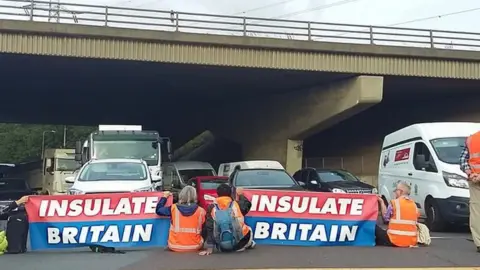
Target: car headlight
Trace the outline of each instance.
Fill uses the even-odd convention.
[[[378,194],[378,189],[377,188],[373,188],[372,190],[372,194]]]
[[[466,178],[460,175],[443,171],[442,173],[443,175],[444,180],[447,185],[451,187],[468,189],[469,188],[468,183]]]
[[[333,188],[332,191],[334,193],[346,193],[346,191],[342,189],[337,188]]]
[[[203,196],[204,200],[213,201],[215,201],[216,198],[210,195],[206,194]]]
[[[68,195],[80,195],[85,194],[85,192],[77,189],[72,189],[74,188],[70,189],[67,192]]]
[[[133,192],[148,192],[155,191],[155,189],[153,185],[151,186],[145,187],[134,190]]]

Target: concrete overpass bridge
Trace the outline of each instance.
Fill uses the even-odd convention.
[[[347,25],[223,16],[200,14],[67,4],[63,5],[59,23],[48,22],[48,1],[3,1],[0,6],[4,19],[0,19],[0,69],[5,78],[2,84],[2,93],[9,102],[1,106],[0,113],[6,121],[83,124],[114,123],[142,123],[172,137],[179,145],[206,129],[241,145],[244,158],[272,158],[282,161],[291,172],[301,165],[303,140],[378,103],[414,97],[421,98],[456,93],[469,94],[478,89],[480,74],[479,34],[442,31]]]

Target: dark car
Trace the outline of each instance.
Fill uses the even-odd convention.
[[[9,205],[13,201],[17,200],[26,195],[32,195],[33,193],[24,179],[8,178],[0,178],[0,208],[3,208]]]
[[[296,172],[293,176],[303,187],[310,191],[344,193],[367,194],[377,193],[377,189],[371,185],[363,182],[357,177],[351,173],[345,170],[335,169],[327,169],[305,168]]]
[[[278,169],[265,168],[245,169],[240,169],[236,168],[232,173],[229,178],[229,183],[233,188],[234,195],[236,187],[241,187],[247,189],[257,189],[280,190],[287,190],[302,191],[305,189],[284,170]]]

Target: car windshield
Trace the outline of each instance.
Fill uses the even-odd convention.
[[[238,172],[235,178],[235,186],[243,187],[256,186],[274,186],[278,187],[283,186],[287,187],[292,186],[296,186],[296,183],[286,171],[280,170],[258,169],[259,170],[252,169],[254,170],[242,170]]]
[[[144,140],[140,141],[129,141],[124,140],[120,141],[94,141],[94,152],[97,159],[119,158],[138,159],[142,159],[146,161],[149,166],[157,165],[159,158],[159,152],[158,148],[153,147],[152,143],[153,141],[148,141]]]
[[[434,139],[430,141],[440,161],[451,164],[460,164],[460,156],[465,146],[466,137],[452,137],[450,138],[442,138]]]
[[[358,180],[355,176],[350,173],[345,171],[341,171],[333,170],[329,171],[321,170],[317,170],[317,173],[319,177],[322,182],[331,182],[348,181],[352,182],[353,181],[358,181]]]
[[[56,159],[57,164],[56,165],[56,171],[75,171],[79,166],[79,164],[73,159],[69,159],[60,158]]]
[[[24,180],[20,179],[7,179],[3,178],[5,179],[0,179],[0,192],[12,191],[27,190],[28,188]]]
[[[182,178],[182,179],[184,182],[185,183],[190,179],[194,177],[201,176],[215,176],[215,172],[211,169],[189,169],[187,170],[179,170],[179,173]]]
[[[140,163],[128,162],[117,162],[105,163],[91,163],[84,168],[81,172],[78,180],[81,181],[119,181],[126,180],[124,181],[146,180],[148,176],[146,166]]]
[[[225,179],[210,179],[206,180],[200,180],[201,184],[201,188],[204,189],[209,189],[207,190],[215,189],[221,184],[227,183],[227,180]]]

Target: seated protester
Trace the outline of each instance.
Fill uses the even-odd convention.
[[[0,209],[0,220],[2,220],[7,219],[11,211],[26,203],[28,200],[29,196],[24,196],[19,199],[10,203],[10,204],[5,207],[1,208]]]
[[[178,202],[169,207],[165,207],[168,197],[172,195],[170,192],[166,191],[163,198],[161,198],[157,205],[156,210],[157,215],[171,217],[171,222],[168,240],[168,249],[177,252],[182,252],[197,251],[203,248],[204,241],[204,237],[202,237],[202,231],[205,220],[205,210],[197,205],[197,194],[195,188],[191,186],[185,186],[180,192]]]
[[[378,200],[380,204],[382,215],[385,221],[389,221],[388,229],[385,231],[377,225],[375,231],[376,245],[402,247],[412,247],[417,245],[417,223],[419,215],[420,215],[415,202],[409,198],[410,192],[410,186],[404,182],[400,182],[397,186],[394,192],[395,194],[395,198],[387,208],[381,196],[378,196]]]
[[[230,186],[226,184],[222,184],[217,187],[217,197],[215,202],[208,207],[207,212],[206,228],[207,234],[207,250],[200,252],[199,255],[210,255],[213,251],[213,247],[216,247],[218,251],[222,252],[241,251],[255,247],[255,243],[253,240],[253,233],[250,227],[244,223],[244,217],[249,211],[251,207],[251,203],[243,194],[243,189],[237,188],[237,202],[231,198],[232,190]]]

